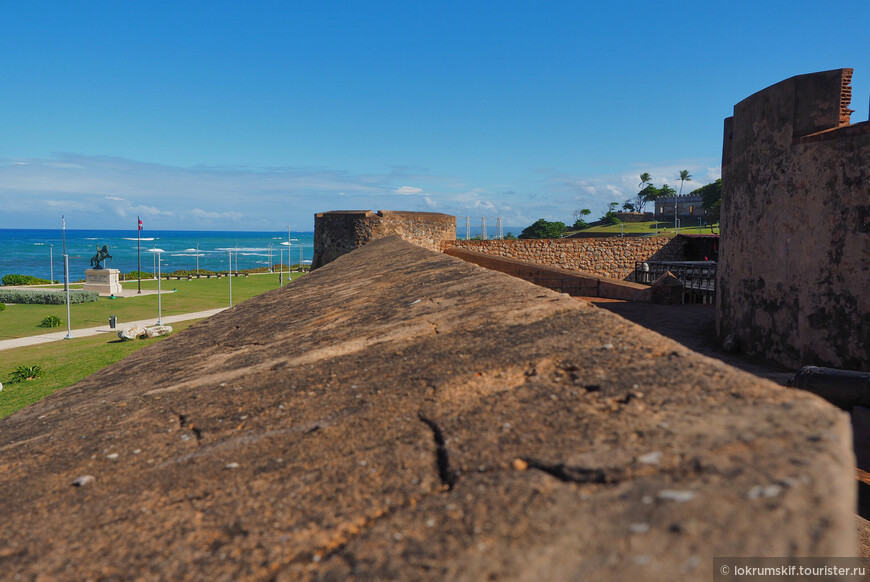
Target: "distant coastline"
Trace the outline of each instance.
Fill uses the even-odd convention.
[[[155,247],[163,250],[161,267],[163,271],[195,268],[198,258],[200,269],[227,270],[230,252],[233,252],[233,268],[246,269],[278,264],[280,259],[288,265],[287,248],[288,231],[205,231],[142,230],[141,265],[143,271],[152,272],[155,262],[154,253],[148,250]],[[63,266],[61,229],[0,229],[0,276],[13,273],[31,275],[46,279],[63,280]],[[108,246],[113,259],[105,264],[126,273],[137,269],[137,252],[136,229],[121,230],[66,229],[66,242],[71,280],[84,278],[84,270],[90,267],[90,258],[94,255],[97,244]],[[313,232],[291,232],[291,256],[288,264],[299,264],[301,255],[303,264],[310,264],[313,253]]]

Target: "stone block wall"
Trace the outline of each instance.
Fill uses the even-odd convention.
[[[404,240],[432,250],[441,251],[446,242],[456,240],[456,220],[454,216],[439,213],[417,212],[357,210],[359,211],[332,211],[315,214],[314,251],[312,270],[324,265],[338,257],[377,239],[393,236],[398,236]]]
[[[723,152],[720,257],[717,285],[717,330],[722,338],[732,334],[746,353],[763,355],[791,367],[813,364],[870,371],[870,204],[870,122],[850,124],[851,68],[791,77],[751,96],[734,106],[734,116],[725,120]]]
[[[651,287],[636,283],[543,265],[473,251],[455,246],[446,249],[445,253],[491,270],[498,271],[556,291],[574,296],[591,297],[602,297],[639,302],[651,302]]]
[[[617,212],[616,217],[623,222],[629,223],[640,222],[645,222],[654,220],[654,213],[650,212]]]
[[[706,219],[706,211],[703,207],[703,200],[702,196],[695,194],[686,194],[678,196],[669,196],[659,198],[653,202],[655,216],[657,220],[674,222],[675,200],[677,207],[677,216],[682,223],[682,227],[685,228],[698,225],[698,218]]]
[[[636,262],[650,260],[684,260],[685,239],[678,237],[660,236],[656,237],[618,237],[571,239],[499,240],[480,241],[460,240],[448,245],[474,251],[537,264],[564,268],[604,277],[632,281]]]

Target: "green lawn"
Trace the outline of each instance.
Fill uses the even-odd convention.
[[[229,281],[226,277],[219,279],[203,279],[162,281],[162,315],[167,316],[195,312],[229,306]],[[69,310],[72,329],[93,327],[107,324],[110,315],[116,315],[120,326],[125,322],[154,318],[156,323],[158,308],[158,296],[154,294],[122,299],[100,298],[97,302],[71,305]],[[65,305],[46,305],[12,304],[4,311],[0,311],[0,339],[24,337],[65,330],[67,317]],[[278,287],[278,275],[274,274],[252,275],[248,277],[232,277],[233,304]],[[56,315],[64,321],[64,326],[51,329],[39,327],[40,322],[48,315]],[[142,281],[142,289],[157,289],[157,280]],[[136,289],[137,283],[133,281],[122,284],[125,289]],[[164,292],[174,289],[178,292],[168,294]],[[301,273],[293,273],[294,278],[300,277]]]
[[[656,234],[655,221],[647,222],[625,223],[613,225],[591,227],[582,231],[569,231],[569,235],[576,232],[593,233],[640,233],[652,235]],[[659,221],[658,226],[658,235],[674,235],[674,227],[673,222]],[[683,223],[680,229],[680,234],[698,234],[699,232],[699,227],[696,221],[695,225],[690,225]],[[711,234],[710,226],[704,226],[700,231],[703,234]],[[713,224],[713,232],[718,234],[719,231],[718,224]]]
[[[0,351],[0,381],[4,385],[0,394],[0,419],[58,390],[74,384],[91,374],[165,337],[121,342],[115,334],[103,334],[95,336],[54,342],[38,345]],[[9,383],[11,373],[17,366],[39,365],[45,375],[34,379],[13,384]],[[173,324],[173,333],[187,328],[198,320],[191,320]]]

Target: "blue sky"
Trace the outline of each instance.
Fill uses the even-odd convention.
[[[697,187],[719,177],[722,123],[737,102],[768,85],[797,74],[853,66],[853,121],[867,120],[870,91],[870,39],[862,28],[870,19],[870,2],[846,0],[825,5],[802,0],[613,2],[417,1],[156,2],[0,0],[0,228],[55,228],[62,212],[73,228],[134,228],[137,213],[153,229],[312,230],[314,212],[341,209],[430,210],[512,225],[526,225],[541,217],[569,222],[575,209],[588,208],[598,217],[610,201],[621,201],[636,193],[639,173],[649,170],[658,186],[688,168]]]

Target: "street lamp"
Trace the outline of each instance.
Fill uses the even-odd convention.
[[[291,282],[291,265],[292,261],[291,254],[292,247],[290,241],[286,241],[279,244],[289,247],[288,248],[288,255],[287,253],[288,261],[288,278],[287,276],[288,283]],[[282,270],[283,272],[283,265]]]
[[[53,244],[49,242],[50,250],[50,279],[53,285],[54,282],[53,275]]]
[[[229,269],[228,273],[229,289],[229,306],[232,307],[232,249],[228,250],[229,260]]]
[[[68,255],[67,253],[65,239],[65,218],[62,214],[62,245],[64,261],[64,284],[66,299],[67,321],[67,334],[64,339],[72,339],[71,330],[70,307],[69,269]]]
[[[162,325],[162,310],[161,265],[160,253],[166,252],[164,250],[154,247],[148,251],[152,252],[157,266],[158,292],[158,320],[157,325]]]

